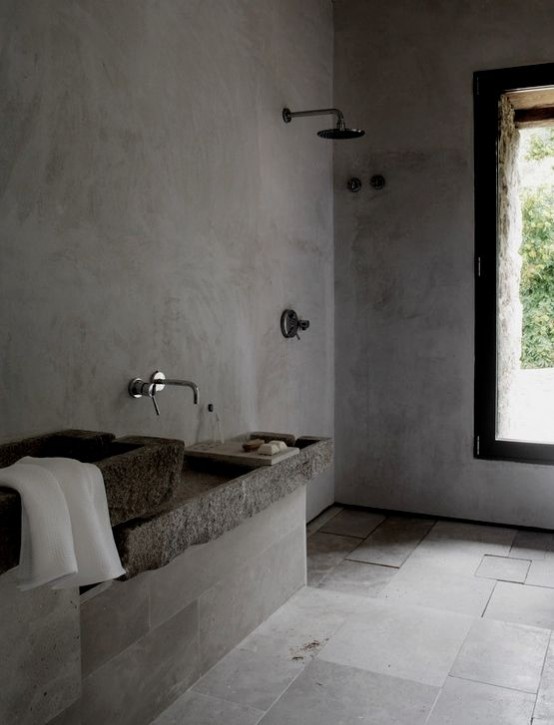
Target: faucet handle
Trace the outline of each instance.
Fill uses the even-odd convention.
[[[153,385],[155,393],[162,391],[166,386],[162,382],[166,379],[166,375],[160,371],[156,371],[151,374],[150,381]]]
[[[143,381],[141,378],[133,378],[128,385],[128,391],[130,396],[134,398],[147,397],[151,398],[155,409],[156,415],[160,416],[160,412],[155,395],[156,397],[157,388],[161,387],[154,384]]]
[[[156,415],[160,416],[160,413],[156,398],[156,393],[164,389],[165,385],[158,383],[157,381],[165,380],[166,377],[164,373],[160,371],[155,371],[151,376],[150,380],[152,385],[152,400],[156,413]]]
[[[156,396],[166,385],[173,386],[188,387],[192,389],[194,394],[194,402],[197,406],[199,402],[199,390],[197,385],[191,381],[179,379],[167,379],[165,375],[160,371],[155,371],[150,378],[150,382],[146,382],[139,378],[135,378],[130,381],[128,385],[128,392],[130,396],[135,398],[146,397],[151,398],[157,415],[161,415],[157,403]]]
[[[128,392],[131,397],[135,398],[139,398],[145,396],[150,396],[149,388],[152,386],[150,384],[137,377],[130,380],[128,386]]]

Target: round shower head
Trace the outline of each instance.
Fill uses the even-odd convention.
[[[323,138],[335,140],[358,138],[365,134],[365,130],[334,127],[336,128],[327,129],[319,131],[317,135]]]

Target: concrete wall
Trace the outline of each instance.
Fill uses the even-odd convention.
[[[335,163],[336,256],[337,498],[340,502],[526,525],[554,527],[554,468],[523,464],[477,461],[472,458],[473,418],[473,222],[472,72],[478,70],[553,61],[554,6],[550,0],[502,0],[437,2],[338,0],[335,4],[335,103],[347,113],[347,120],[366,129],[366,138],[336,146]],[[360,175],[365,185],[358,195],[344,190],[347,178]],[[370,189],[369,177],[382,172],[388,181],[381,193]]]
[[[155,418],[151,402],[127,397],[127,380],[161,369],[168,375],[198,382],[204,402],[216,404],[227,436],[253,428],[325,435],[333,434],[333,338],[332,145],[316,137],[317,119],[284,125],[280,113],[285,103],[293,108],[329,105],[332,97],[333,29],[329,0],[190,0],[0,0],[0,255],[0,332],[3,350],[0,360],[0,438],[70,427],[179,437],[191,442],[207,434],[204,408],[194,409],[190,390],[170,390],[160,395],[161,418]],[[313,324],[300,342],[283,340],[278,328],[281,310],[292,305]],[[332,475],[315,485],[308,509],[310,517],[334,500]]]

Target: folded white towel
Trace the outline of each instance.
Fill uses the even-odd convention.
[[[74,546],[69,510],[63,492],[56,478],[48,471],[33,465],[19,462],[6,468],[0,469],[0,484],[14,489],[20,494],[22,510],[20,563],[18,573],[19,589],[26,590],[48,583],[56,583],[77,573],[78,569]]]
[[[26,458],[13,465],[0,470],[0,484],[13,488],[19,492],[22,500],[22,527],[20,561],[18,576],[20,589],[27,590],[49,582],[55,589],[92,584],[121,576],[125,573],[116,548],[111,527],[104,483],[101,471],[95,466],[64,458]]]
[[[115,543],[111,526],[103,476],[98,467],[66,458],[27,458],[22,459],[21,463],[29,464],[50,473],[58,481],[68,506],[78,571],[72,575],[54,584],[54,588],[65,588],[73,586],[83,586],[116,578],[125,574]]]

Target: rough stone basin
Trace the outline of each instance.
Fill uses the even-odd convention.
[[[94,463],[103,472],[112,526],[117,525],[150,513],[171,498],[174,488],[180,484],[183,465],[184,445],[182,441],[169,439],[131,436],[116,439],[112,433],[68,430],[0,444],[0,468],[11,465],[24,456],[46,457],[57,456],[73,458],[88,463]],[[0,573],[17,564],[19,551],[21,510],[19,496],[9,489],[0,487]]]
[[[253,468],[206,459],[187,457],[186,452],[180,482],[175,488],[171,497],[149,516],[145,516],[115,527],[114,534],[128,579],[143,571],[162,567],[189,547],[211,541],[311,480],[332,464],[333,444],[330,438],[282,436],[272,433],[252,433],[249,437],[286,440],[288,444],[300,448],[299,454],[274,465],[261,468]]]

